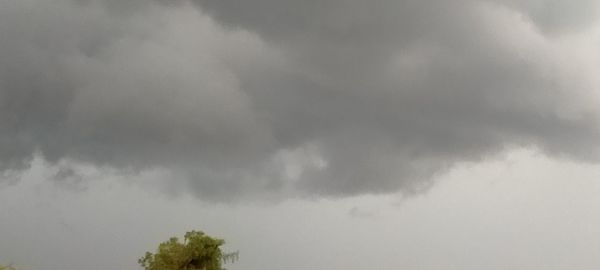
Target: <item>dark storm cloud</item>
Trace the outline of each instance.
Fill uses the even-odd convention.
[[[525,5],[515,1],[287,1],[259,0],[253,1],[195,0],[195,9],[186,1],[149,3],[142,1],[77,1],[57,0],[40,3],[33,1],[5,1],[0,6],[0,163],[3,169],[23,169],[37,152],[52,163],[67,159],[99,166],[128,170],[163,169],[174,175],[173,185],[182,185],[204,196],[236,197],[251,194],[287,194],[301,192],[342,195],[396,191],[415,192],[430,186],[432,176],[459,162],[478,160],[513,146],[537,147],[550,154],[588,160],[598,159],[595,65],[572,53],[581,44],[562,42],[546,35],[545,29],[571,29],[591,24],[593,16],[579,22],[578,9],[593,9],[593,2],[576,4],[568,18],[558,18],[550,11],[561,3],[541,0],[538,5]]]

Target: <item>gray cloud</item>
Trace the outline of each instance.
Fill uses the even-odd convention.
[[[493,0],[496,2],[504,4],[522,13],[535,24],[539,29],[548,34],[553,34],[571,31],[576,31],[582,28],[584,29],[593,22],[598,20],[598,16],[600,9],[600,5],[598,1],[590,0],[567,1],[555,0],[533,0],[527,1],[505,0]]]
[[[584,160],[598,160],[598,120],[594,56],[588,42],[568,34],[594,21],[593,16],[578,22],[578,10],[592,9],[593,2],[574,4],[570,18],[556,18],[557,1],[537,1],[541,4],[524,5],[509,1],[294,1],[257,0],[253,1],[196,0],[194,10],[186,0],[169,5],[144,2],[55,0],[42,3],[31,1],[6,1],[0,4],[0,164],[4,170],[25,168],[37,153],[52,163],[67,159],[120,170],[164,169],[173,175],[172,185],[191,190],[204,198],[227,198],[251,196],[286,196],[294,194],[346,195],[400,191],[417,192],[430,186],[432,177],[459,162],[479,160],[514,146],[538,147],[549,154]],[[548,36],[545,29],[562,29],[562,37]]]

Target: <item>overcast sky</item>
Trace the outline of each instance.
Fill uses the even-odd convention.
[[[136,269],[137,258],[167,238],[196,228],[229,241],[225,249],[241,251],[240,261],[228,269],[551,269],[598,269],[600,265],[600,71],[600,1],[591,0],[426,0],[244,0],[4,0],[0,2],[0,263],[13,262],[30,270]]]

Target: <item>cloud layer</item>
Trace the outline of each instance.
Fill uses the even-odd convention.
[[[52,163],[66,161],[125,171],[164,170],[173,178],[170,185],[191,191],[204,198],[229,198],[259,195],[289,196],[299,194],[346,195],[401,191],[414,193],[431,185],[432,177],[459,162],[479,160],[515,146],[535,147],[551,155],[589,161],[598,160],[598,69],[596,1],[578,1],[563,9],[561,1],[427,1],[357,0],[295,1],[256,0],[248,1],[207,0],[166,2],[116,1],[25,0],[0,2],[0,170],[22,171],[37,154]]]

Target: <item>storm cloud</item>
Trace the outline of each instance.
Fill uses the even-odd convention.
[[[581,33],[598,33],[595,1],[509,1],[452,1],[332,0],[286,1],[266,0],[244,1],[216,0],[176,1],[129,1],[12,0],[0,2],[0,170],[17,171],[27,168],[36,155],[53,164],[69,162],[122,171],[164,170],[171,178],[169,183],[208,199],[262,195],[287,196],[306,195],[339,196],[391,192],[417,192],[431,186],[434,176],[461,162],[478,161],[515,147],[532,147],[554,157],[594,162],[599,158],[598,98],[599,38]]]

